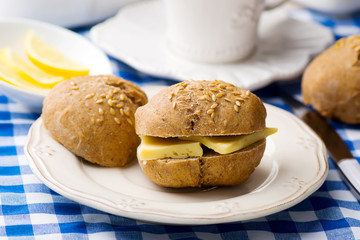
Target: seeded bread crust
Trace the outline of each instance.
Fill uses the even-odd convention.
[[[219,186],[234,186],[244,182],[248,179],[260,162],[265,150],[266,140],[262,140],[251,145],[239,151],[230,154],[222,155],[218,154],[213,151],[209,150],[200,158],[174,159],[148,160],[139,160],[139,163],[146,176],[153,182],[161,186],[175,188],[196,187]]]
[[[140,141],[135,132],[134,125],[134,114],[136,109],[147,102],[147,98],[144,92],[142,91],[134,84],[121,78],[105,75],[107,76],[87,76],[74,78],[57,84],[49,93],[44,100],[42,118],[45,126],[55,140],[59,142],[76,155],[82,157],[90,162],[109,167],[123,166],[134,158],[136,154],[136,149]]]
[[[346,123],[355,124],[360,123],[360,40],[360,36],[353,36],[341,39],[334,45],[315,58],[305,70],[302,81],[302,88],[303,100],[306,104],[310,104],[322,115],[329,118],[334,118]]]
[[[148,104],[138,108],[135,114],[137,134],[142,135],[162,137],[195,136],[241,135],[259,131],[265,128],[266,109],[260,99],[255,95],[250,92],[223,81],[202,81],[188,80],[164,89],[157,94],[150,100]]]

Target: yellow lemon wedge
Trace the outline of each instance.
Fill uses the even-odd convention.
[[[21,78],[36,86],[45,87],[51,88],[61,81],[65,80],[65,78],[61,76],[56,76],[45,72],[40,69],[34,65],[28,60],[22,58],[14,52],[8,47],[0,50],[0,59],[1,63],[13,71],[19,74]]]
[[[65,76],[70,78],[71,77],[81,76],[89,74],[89,69],[85,66],[71,59],[60,51],[54,47],[45,42],[37,36],[35,35],[34,31],[31,30],[26,33],[24,42],[24,46],[26,54],[33,64],[45,71],[52,74],[57,75]]]
[[[0,59],[0,80],[1,80],[17,87],[34,92],[43,94],[47,94],[50,90],[50,88],[45,88],[37,86],[35,86],[28,81],[28,79],[26,79],[26,75],[21,74],[21,73],[9,68],[5,66],[5,65]]]

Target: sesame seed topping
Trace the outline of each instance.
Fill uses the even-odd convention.
[[[234,95],[243,95],[239,92],[233,92]]]
[[[177,104],[178,103],[174,102],[173,103],[172,107],[173,105],[173,109],[175,109]]]
[[[230,102],[232,101],[228,98],[224,98],[225,101]]]
[[[225,94],[224,92],[219,92],[221,93],[216,94],[216,97],[219,98],[223,97]]]
[[[106,95],[106,99],[111,99],[113,96],[111,92],[110,94],[108,94]]]
[[[95,121],[98,123],[100,123],[104,121],[104,119],[102,118],[100,118]]]
[[[211,97],[214,102],[215,102],[217,98],[216,97],[213,93],[211,96]]]
[[[215,115],[214,111],[213,114],[212,112],[210,117],[212,118],[210,119],[214,119]]]
[[[239,112],[239,106],[238,105],[234,105],[234,110],[237,112]]]
[[[211,105],[211,107],[209,108],[214,109],[219,105],[217,103],[213,103],[215,104]]]
[[[240,106],[241,105],[240,101],[237,101],[234,103],[238,106]]]
[[[117,100],[109,99],[107,102],[109,106],[112,106],[116,104],[117,102]]]
[[[232,91],[235,89],[231,86],[227,86],[226,89]]]
[[[204,96],[200,96],[199,99],[200,100],[205,100],[206,99],[206,95],[202,95]]]
[[[121,122],[119,118],[115,117],[114,116],[114,121],[118,124],[122,123]]]
[[[226,84],[221,84],[218,86],[222,89],[226,88]]]
[[[234,98],[239,101],[244,101],[246,99],[242,97],[236,97],[238,98]]]
[[[95,94],[89,94],[85,96],[85,99],[89,99],[95,96],[93,95]]]
[[[130,118],[127,118],[127,122],[132,126],[133,126],[133,123]]]
[[[110,108],[110,113],[111,115],[115,115],[115,111],[114,108]]]
[[[173,91],[169,96],[170,97],[168,97],[170,101],[171,101],[174,96],[174,95]]]
[[[105,98],[106,98],[106,95],[105,94],[101,94],[100,97]]]
[[[79,87],[78,86],[74,86],[73,85],[72,90],[79,90]]]
[[[124,116],[124,109],[122,108],[120,108],[120,112],[121,116]]]
[[[199,116],[201,112],[200,110],[196,110],[194,113],[194,115]]]
[[[104,114],[104,110],[101,108],[98,109],[99,114],[103,115]]]
[[[207,86],[211,87],[215,87],[216,86],[215,83],[212,83]]]
[[[212,92],[218,92],[218,89],[212,88],[209,90]]]
[[[121,94],[119,98],[122,102],[123,101],[125,100],[125,95],[123,94]]]
[[[250,91],[248,89],[246,92],[246,96],[249,96],[250,95]]]
[[[121,108],[124,107],[124,103],[122,102],[118,103],[116,106],[117,108]]]
[[[214,113],[214,109],[209,109],[208,111],[207,109],[207,114],[211,114]]]
[[[104,100],[102,99],[100,99],[95,101],[97,102],[95,103],[100,104],[104,102]]]
[[[125,115],[129,117],[130,115],[130,110],[127,108],[123,110]]]
[[[120,92],[120,89],[117,88],[113,90],[114,95],[115,94]]]

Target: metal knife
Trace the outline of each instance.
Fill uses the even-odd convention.
[[[329,154],[335,161],[340,171],[342,178],[358,201],[360,201],[360,165],[356,159],[354,158],[346,144],[331,125],[327,121],[327,120],[315,111],[305,105],[290,95],[281,91],[278,91],[278,94],[284,101],[294,112],[294,113],[312,128],[324,142]]]

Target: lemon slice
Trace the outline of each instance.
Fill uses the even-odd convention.
[[[7,67],[0,61],[0,80],[1,80],[17,87],[34,92],[43,94],[47,94],[50,90],[50,88],[45,88],[33,85],[33,84],[29,82],[26,78],[26,76]]]
[[[35,66],[29,61],[27,59],[23,59],[15,53],[8,47],[0,50],[0,60],[3,64],[14,72],[18,73],[23,79],[28,81],[33,84],[42,87],[46,87],[51,88],[57,84],[65,79],[65,77],[52,75],[45,72]]]
[[[45,42],[41,39],[35,35],[34,31],[29,30],[26,34],[24,43],[25,51],[30,61],[40,68],[45,71],[52,74],[70,77],[73,77],[87,75],[89,74],[89,69],[85,66],[69,58],[57,49]]]

